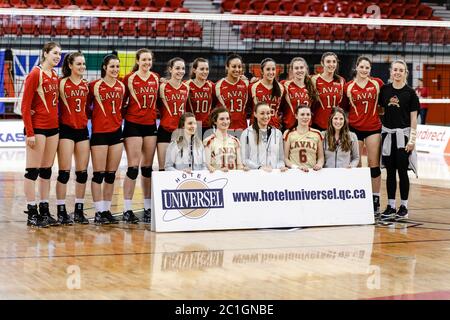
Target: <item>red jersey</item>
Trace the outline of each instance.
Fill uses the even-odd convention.
[[[340,105],[343,97],[343,93],[345,81],[341,76],[339,81],[333,79],[333,80],[329,82],[322,78],[321,75],[315,75],[311,78],[313,85],[317,92],[318,104],[314,110],[313,123],[323,129],[326,129],[328,124],[328,119],[331,113],[332,108]]]
[[[54,129],[59,127],[58,118],[58,110],[57,105],[59,93],[58,86],[58,78],[56,73],[53,69],[51,72],[51,76],[47,75],[39,65],[31,70],[25,81],[21,107],[22,116],[27,137],[34,136],[34,128],[45,129]],[[31,110],[33,110],[35,114],[31,115]]]
[[[83,79],[77,85],[68,77],[59,80],[60,106],[59,110],[60,114],[60,123],[75,129],[82,129],[87,127],[88,120],[86,107],[89,90],[88,82]]]
[[[156,113],[156,103],[158,95],[159,85],[159,78],[156,73],[150,72],[148,79],[142,79],[138,74],[138,72],[133,72],[127,75],[126,75],[123,81],[125,85],[126,93],[124,101],[128,100],[128,104],[127,108],[124,108],[124,118],[128,121],[138,124],[147,125],[152,125],[156,123],[157,114]]]
[[[218,101],[218,106],[222,106],[228,109],[230,113],[230,121],[231,119],[230,129],[240,129],[244,130],[248,127],[246,117],[246,107],[248,96],[248,81],[240,79],[234,84],[229,82],[226,78],[223,78],[215,84],[215,95]]]
[[[377,110],[379,93],[380,89],[383,85],[383,80],[376,78],[370,78],[365,87],[362,88],[353,80],[346,84],[344,90],[350,104],[349,117],[349,125],[359,131],[373,131],[381,129],[381,122]]]
[[[267,88],[263,83],[261,79],[249,86],[250,95],[252,99],[252,115],[254,110],[255,105],[259,102],[264,102],[268,103],[271,109],[271,118],[268,124],[273,127],[280,128],[281,124],[279,117],[279,109],[281,102],[284,90],[284,88],[281,84],[277,82],[276,85],[278,85],[281,93],[279,97],[272,96],[272,88]]]
[[[104,133],[117,131],[122,126],[122,116],[121,111],[125,90],[125,86],[121,81],[117,80],[113,86],[109,86],[103,79],[99,79],[90,83],[89,89],[90,93],[90,97],[93,101],[92,118],[92,133]]]
[[[161,116],[160,125],[165,131],[172,132],[178,127],[178,123],[181,116],[185,111],[185,107],[187,102],[189,91],[189,86],[185,83],[181,83],[179,87],[175,88],[168,82],[161,84],[160,89],[160,96],[161,100],[160,111]]]
[[[429,95],[428,90],[426,87],[418,87],[415,89],[417,96],[418,94],[419,99],[422,98],[428,98]],[[421,103],[420,106],[421,109],[426,109],[428,108],[428,104]]]
[[[208,79],[202,87],[198,87],[192,79],[191,79],[186,82],[189,87],[188,110],[196,115],[196,120],[202,122],[202,127],[205,128],[209,127],[208,119],[210,112],[212,104],[213,94],[213,90],[214,84],[210,81]]]
[[[292,128],[295,124],[296,120],[296,111],[297,107],[301,104],[311,107],[312,103],[312,100],[307,90],[306,86],[300,87],[292,80],[285,80],[287,81],[282,81],[285,91],[284,97],[283,118],[282,117],[284,128],[288,129]]]

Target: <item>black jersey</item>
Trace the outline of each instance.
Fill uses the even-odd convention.
[[[411,123],[411,112],[419,110],[420,106],[418,97],[415,91],[407,85],[400,89],[394,89],[392,83],[383,86],[380,91],[379,100],[380,106],[384,108],[384,114],[382,118],[382,125],[389,129],[398,128],[403,128],[410,127]]]

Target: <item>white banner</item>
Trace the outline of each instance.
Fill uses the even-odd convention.
[[[418,125],[417,127],[416,150],[420,152],[434,153],[445,154],[450,154],[450,127],[439,126],[425,125]]]
[[[24,128],[23,120],[5,120],[1,122],[0,129],[0,147],[25,147],[25,136],[23,132]]]
[[[369,224],[374,223],[370,172],[368,168],[356,168],[352,169],[325,169],[306,173],[299,170],[289,170],[283,173],[277,172],[268,173],[261,170],[245,171],[233,171],[226,173],[217,171],[212,174],[207,171],[198,171],[188,175],[181,171],[165,172],[154,172],[152,182],[153,201],[152,220],[152,230],[160,232],[206,230],[239,229],[293,227],[312,226]]]

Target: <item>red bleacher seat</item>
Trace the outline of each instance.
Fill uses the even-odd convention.
[[[57,0],[57,4],[62,8],[67,7],[71,5],[72,5],[71,0]]]
[[[421,4],[418,8],[418,13],[416,19],[423,20],[427,20],[431,18],[433,13],[433,12],[432,8],[426,5]]]
[[[433,43],[441,44],[445,44],[446,33],[447,33],[445,28],[434,28],[434,30],[432,33],[431,38]]]
[[[0,8],[10,8],[11,6],[9,2],[9,0],[4,0],[0,2]],[[1,22],[2,22],[0,18],[0,25],[1,27]]]
[[[25,2],[28,8],[35,9],[43,9],[44,7],[40,0],[25,0]]]
[[[28,8],[27,4],[24,1],[20,0],[10,0],[10,3],[11,7],[17,8],[19,9],[24,8]]]
[[[119,24],[119,34],[123,36],[133,37],[137,37],[137,19],[122,19]]]
[[[148,19],[139,19],[138,22],[138,28],[137,28],[139,37],[140,36],[149,37],[154,37],[155,33],[154,30],[154,26],[152,21]]]
[[[222,0],[221,5],[221,12],[228,12],[232,11],[235,7],[235,0]]]
[[[273,29],[272,23],[258,23],[257,25],[255,37],[256,40],[263,38],[264,39],[271,39],[273,38],[272,31],[272,27]]]
[[[256,31],[256,25],[258,25],[254,22],[243,22],[240,31],[240,37],[241,39],[250,38],[254,38]]]
[[[402,28],[398,26],[388,26],[387,31],[389,35],[388,41],[389,43],[394,42],[398,43],[399,42],[404,42],[404,33]]]
[[[350,3],[350,10],[348,16],[348,17],[353,18],[359,18],[366,14],[366,4],[363,2],[357,1]]]
[[[253,10],[257,12],[257,14],[261,13],[264,9],[265,0],[251,0],[250,3],[250,10]]]
[[[413,5],[417,7],[418,5],[419,7],[420,1],[421,0],[404,0],[405,5]]]
[[[431,30],[425,27],[419,27],[417,28],[416,29],[416,42],[419,43],[430,43],[432,39],[432,38],[431,34],[436,32],[433,27]]]
[[[158,8],[161,8],[166,6],[166,2],[168,1],[164,0],[153,0],[153,5]]]
[[[92,4],[93,9],[98,10],[104,10],[102,11],[110,10],[110,7],[106,4],[105,4],[104,0],[90,0],[91,6]]]
[[[158,37],[168,37],[169,33],[168,27],[169,21],[167,20],[155,20],[154,26],[155,34]]]
[[[264,4],[264,10],[267,11],[274,13],[278,11],[279,9],[279,1],[277,0],[267,0]]]
[[[334,39],[332,31],[332,25],[330,25],[320,24],[317,29],[318,29],[317,31],[318,39],[321,40],[325,40],[330,41],[334,40]]]
[[[276,39],[284,39],[286,31],[286,25],[282,23],[274,23],[273,26],[273,38]]]
[[[294,0],[284,0],[280,2],[279,6],[279,10],[287,12],[287,14],[289,14],[293,11],[294,5],[296,1]]]
[[[347,41],[347,27],[348,26],[335,24],[332,29],[334,40],[345,41]]]
[[[402,27],[403,31],[402,31],[404,35],[403,40],[404,43],[416,43],[416,31],[414,27]]]
[[[183,7],[184,0],[168,0],[167,3],[168,6],[175,9],[182,7]]]
[[[404,5],[400,4],[394,4],[393,3],[392,8],[389,18],[394,19],[400,19],[404,18],[405,13],[405,9]]]
[[[56,0],[42,0],[42,3],[45,8],[50,9],[59,9],[61,8],[59,4],[56,3]]]
[[[418,7],[417,7],[413,5],[408,5],[405,7],[405,11],[403,17],[405,19],[412,20],[416,19],[416,18],[418,14]]]
[[[188,35],[185,34],[185,21],[183,20],[172,20],[168,25],[168,31],[169,29],[168,37],[170,38],[174,37],[183,38]]]
[[[169,7],[162,7],[161,9],[160,7],[160,12],[174,12],[175,10],[173,8]]]
[[[286,28],[286,30],[285,39],[288,40],[288,41],[293,39],[297,40],[301,40],[302,38],[302,25],[298,24],[289,24]]]
[[[88,0],[73,0],[73,4],[79,7],[80,9],[85,10],[91,10],[93,9],[92,5],[89,4]]]
[[[294,6],[292,15],[304,15],[309,12],[309,3],[305,1],[301,0],[303,1],[297,1]]]
[[[324,12],[328,12],[329,13],[333,16],[334,16],[337,10],[337,5],[335,1],[328,1],[324,3],[322,9],[323,7]]]
[[[335,17],[346,17],[349,15],[350,11],[350,7],[349,2],[345,1],[339,1],[336,5]]]
[[[238,0],[234,2],[234,5],[232,9],[231,8],[231,13],[236,14],[242,14],[246,13],[246,11],[250,9],[250,0]]]
[[[185,29],[189,37],[200,38],[202,38],[202,27],[195,21],[189,20],[191,21],[187,21],[185,25]]]
[[[375,29],[375,41],[378,42],[389,42],[389,32],[388,32],[386,27],[382,27],[378,29]]]
[[[23,35],[32,35],[37,36],[39,35],[39,31],[37,27],[37,23],[34,18],[35,17],[27,16],[22,16],[19,24],[20,26],[20,34]]]
[[[302,39],[307,40],[312,40],[317,41],[317,25],[309,24],[304,24],[302,28]]]

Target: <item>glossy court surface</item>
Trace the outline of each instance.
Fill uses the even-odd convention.
[[[384,226],[353,226],[292,229],[288,230],[253,230],[169,233],[158,234],[150,231],[150,226],[146,224],[101,226],[89,225],[32,229],[26,226],[25,203],[23,188],[24,149],[0,149],[0,268],[0,299],[375,299],[450,299],[450,158],[419,155],[420,179],[411,178],[410,208],[410,222]],[[119,214],[122,210],[122,186],[126,163],[122,162],[116,185],[112,211]],[[94,214],[89,187],[85,206],[87,215],[92,218]],[[139,186],[135,198],[135,209],[138,214],[142,206],[142,195]],[[74,183],[69,183],[68,209],[73,209]],[[55,208],[55,166],[52,179],[51,207]],[[384,185],[382,191],[382,207],[386,204]]]

